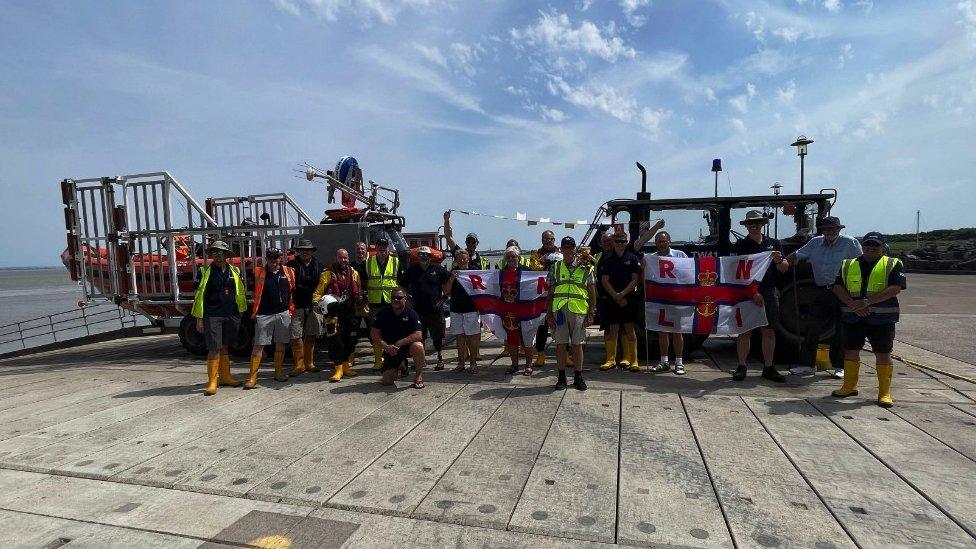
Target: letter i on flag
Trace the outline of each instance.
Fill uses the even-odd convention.
[[[645,291],[645,329],[652,331],[727,335],[736,335],[767,324],[764,308],[755,304],[751,299],[758,291],[759,284],[771,263],[771,251],[744,256],[682,258],[662,257],[646,254]]]
[[[456,280],[469,294],[483,321],[497,338],[509,345],[529,346],[533,344],[537,330],[545,316],[547,302],[548,288],[545,271],[509,270],[496,270],[460,270]]]

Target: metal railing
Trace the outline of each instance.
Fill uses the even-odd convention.
[[[16,322],[0,326],[0,353],[14,351],[86,337],[115,330],[150,325],[149,321],[143,317],[109,303],[100,303],[84,307]]]

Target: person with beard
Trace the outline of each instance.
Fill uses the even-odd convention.
[[[542,242],[541,247],[530,254],[529,269],[536,271],[549,271],[553,262],[548,256],[558,253],[558,249],[555,244],[556,238],[554,232],[550,230],[543,231],[541,238]],[[536,356],[534,364],[536,368],[542,368],[545,363],[546,355],[545,350],[550,331],[549,325],[544,322],[539,326],[536,336],[535,345]],[[572,365],[571,357],[566,359],[570,361],[567,365]]]
[[[401,276],[400,285],[406,288],[410,296],[412,307],[420,316],[423,329],[421,342],[425,344],[428,334],[432,340],[437,356],[437,362],[434,369],[441,371],[444,367],[442,353],[443,341],[445,330],[445,321],[442,306],[444,302],[443,286],[448,280],[450,276],[445,268],[431,261],[431,248],[422,245],[418,250],[417,255],[418,260],[416,264],[410,266]]]
[[[412,358],[416,372],[412,387],[418,389],[424,389],[423,373],[426,359],[422,339],[422,328],[419,315],[407,306],[407,295],[404,289],[398,286],[391,290],[392,305],[383,308],[376,314],[371,329],[371,338],[374,345],[382,350],[383,355],[382,372],[382,385],[394,386],[398,371],[406,369],[406,361]]]
[[[334,364],[334,371],[329,382],[339,382],[344,377],[354,377],[358,375],[354,368],[355,352],[355,339],[354,325],[357,309],[362,307],[363,301],[359,273],[350,265],[348,251],[340,247],[336,253],[336,261],[323,272],[312,298],[314,303],[319,303],[323,296],[330,295],[336,299],[323,314],[327,316],[326,323],[334,322],[335,327],[334,331],[326,330],[330,347],[329,354]]]
[[[325,265],[316,260],[314,253],[317,249],[310,240],[302,239],[293,248],[297,253],[297,257],[289,261],[285,265],[294,271],[295,277],[294,301],[295,313],[292,317],[290,326],[291,344],[295,365],[289,376],[295,377],[306,371],[315,372],[320,370],[313,364],[316,341],[321,332],[321,317],[314,309],[314,303],[312,296]]]

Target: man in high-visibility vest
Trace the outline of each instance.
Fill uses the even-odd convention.
[[[541,236],[542,246],[537,250],[530,253],[530,260],[529,269],[536,271],[547,271],[551,268],[552,261],[548,258],[559,251],[555,244],[556,240],[554,232],[550,230],[545,230]],[[542,323],[537,331],[535,343],[536,356],[535,363],[535,368],[541,368],[545,365],[547,339],[549,336],[549,327],[547,323]]]
[[[856,259],[843,260],[833,287],[834,293],[842,304],[841,324],[844,344],[844,381],[841,388],[832,392],[834,398],[858,395],[859,352],[867,338],[876,357],[876,368],[879,386],[877,404],[888,409],[894,404],[889,390],[893,372],[891,357],[896,324],[899,319],[899,304],[896,296],[907,287],[905,274],[901,260],[884,255],[884,236],[878,232],[869,232],[861,240],[862,255]]]
[[[588,264],[580,264],[577,257],[575,238],[566,235],[561,241],[560,250],[564,258],[553,263],[549,271],[549,292],[546,322],[552,330],[552,336],[557,348],[556,352],[558,376],[556,390],[564,390],[568,386],[565,372],[568,350],[572,353],[574,361],[574,388],[583,391],[587,388],[582,376],[582,345],[585,338],[585,330],[593,321],[596,302],[596,293],[593,267]]]
[[[265,253],[264,267],[255,267],[254,272],[255,289],[251,315],[255,320],[255,327],[248,379],[243,389],[252,389],[256,387],[257,377],[265,346],[275,344],[273,361],[275,381],[284,382],[288,380],[283,370],[283,364],[286,346],[290,341],[292,318],[295,312],[294,293],[296,286],[295,270],[281,264],[283,254],[278,248],[268,248]]]
[[[218,385],[237,387],[242,384],[232,376],[230,370],[229,346],[236,343],[241,321],[241,315],[247,307],[245,288],[238,269],[227,263],[226,258],[233,253],[231,249],[224,241],[213,241],[208,250],[213,259],[211,264],[201,269],[201,278],[195,294],[192,314],[196,319],[196,329],[204,334],[207,350],[208,383],[204,394],[210,396],[215,394]]]
[[[366,282],[369,317],[372,323],[381,309],[392,304],[391,291],[398,286],[398,279],[401,275],[399,260],[395,254],[391,254],[389,248],[390,242],[385,238],[380,238],[375,242],[376,254],[368,258],[366,262],[367,281]],[[374,343],[374,370],[378,371],[382,369],[383,353],[383,348]]]

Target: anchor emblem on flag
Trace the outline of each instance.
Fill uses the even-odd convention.
[[[698,304],[696,308],[699,315],[706,317],[710,317],[715,313],[717,309],[714,301],[712,296],[706,296],[704,300]]]
[[[503,325],[506,330],[514,332],[518,331],[520,326],[518,320],[514,314],[510,312],[503,315]]]

